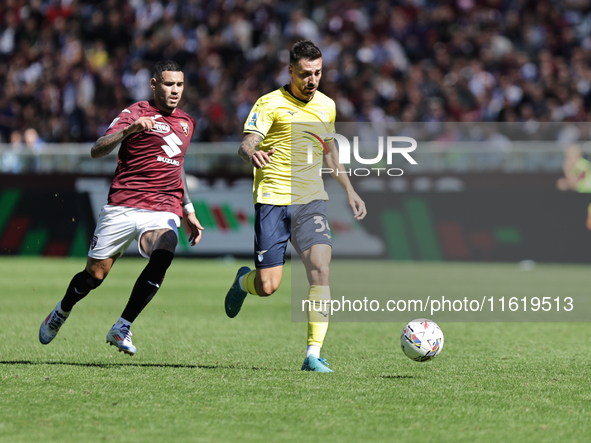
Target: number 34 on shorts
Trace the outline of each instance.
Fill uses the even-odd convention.
[[[332,246],[332,237],[330,227],[326,215],[326,202],[321,200],[316,200],[298,207],[292,206],[292,243],[298,252],[304,251],[316,244],[327,244]]]
[[[323,216],[316,215],[315,217],[314,215],[314,223],[320,226],[314,231],[317,232],[321,232],[328,231],[328,233],[326,233],[322,234],[328,236],[329,240],[331,237],[330,232],[330,228],[328,222],[328,220]]]

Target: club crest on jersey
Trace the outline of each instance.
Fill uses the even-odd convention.
[[[151,131],[165,134],[170,132],[170,127],[168,124],[161,122],[155,122],[153,127],[152,127]]]
[[[188,123],[184,121],[180,121],[180,124],[182,129],[185,136],[188,136],[189,134],[189,125]]]
[[[330,121],[328,114],[328,111],[322,110],[320,110],[321,121],[326,122],[326,123]]]
[[[263,260],[263,254],[267,252],[269,250],[263,250],[259,251],[256,251],[257,255],[257,258],[259,262],[262,262]]]

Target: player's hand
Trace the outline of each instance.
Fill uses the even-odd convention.
[[[556,185],[559,190],[563,191],[567,191],[569,190],[568,183],[567,179],[564,177],[562,177],[558,179]]]
[[[130,134],[151,130],[154,125],[156,120],[152,117],[148,117],[144,116],[139,118],[135,121],[127,128]]]
[[[355,191],[348,194],[348,202],[351,207],[353,211],[354,217],[357,220],[362,220],[367,214],[366,206],[364,202]]]
[[[259,169],[263,167],[267,164],[272,162],[271,157],[275,152],[275,148],[273,148],[267,152],[258,150],[254,151],[250,158],[250,161],[253,166]]]
[[[205,230],[204,229],[198,220],[195,213],[193,212],[186,215],[186,222],[190,229],[191,230],[191,234],[188,240],[191,246],[198,244],[202,237],[201,231]]]

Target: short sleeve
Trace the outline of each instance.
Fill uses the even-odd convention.
[[[333,133],[333,134],[337,131],[335,130],[336,112],[336,106],[333,101],[333,106],[331,111],[329,115],[329,121],[327,125],[326,124],[327,133]],[[323,139],[327,142],[331,141],[335,138],[331,137],[330,137]]]
[[[120,112],[120,113],[111,123],[107,129],[104,135],[108,135],[117,132],[133,123],[138,117],[135,112],[133,112],[127,108]]]
[[[274,109],[270,106],[268,101],[260,99],[255,103],[244,125],[243,133],[255,133],[264,138],[274,122]]]

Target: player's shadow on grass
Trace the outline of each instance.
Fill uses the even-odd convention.
[[[231,366],[211,365],[172,364],[146,363],[88,363],[66,362],[53,362],[49,361],[45,362],[38,362],[22,360],[20,361],[0,361],[0,365],[57,365],[70,366],[93,367],[99,368],[118,367],[131,366],[142,367],[165,368],[175,368],[198,369],[241,369],[262,370],[266,370],[266,368],[254,367],[246,368],[248,367]]]

